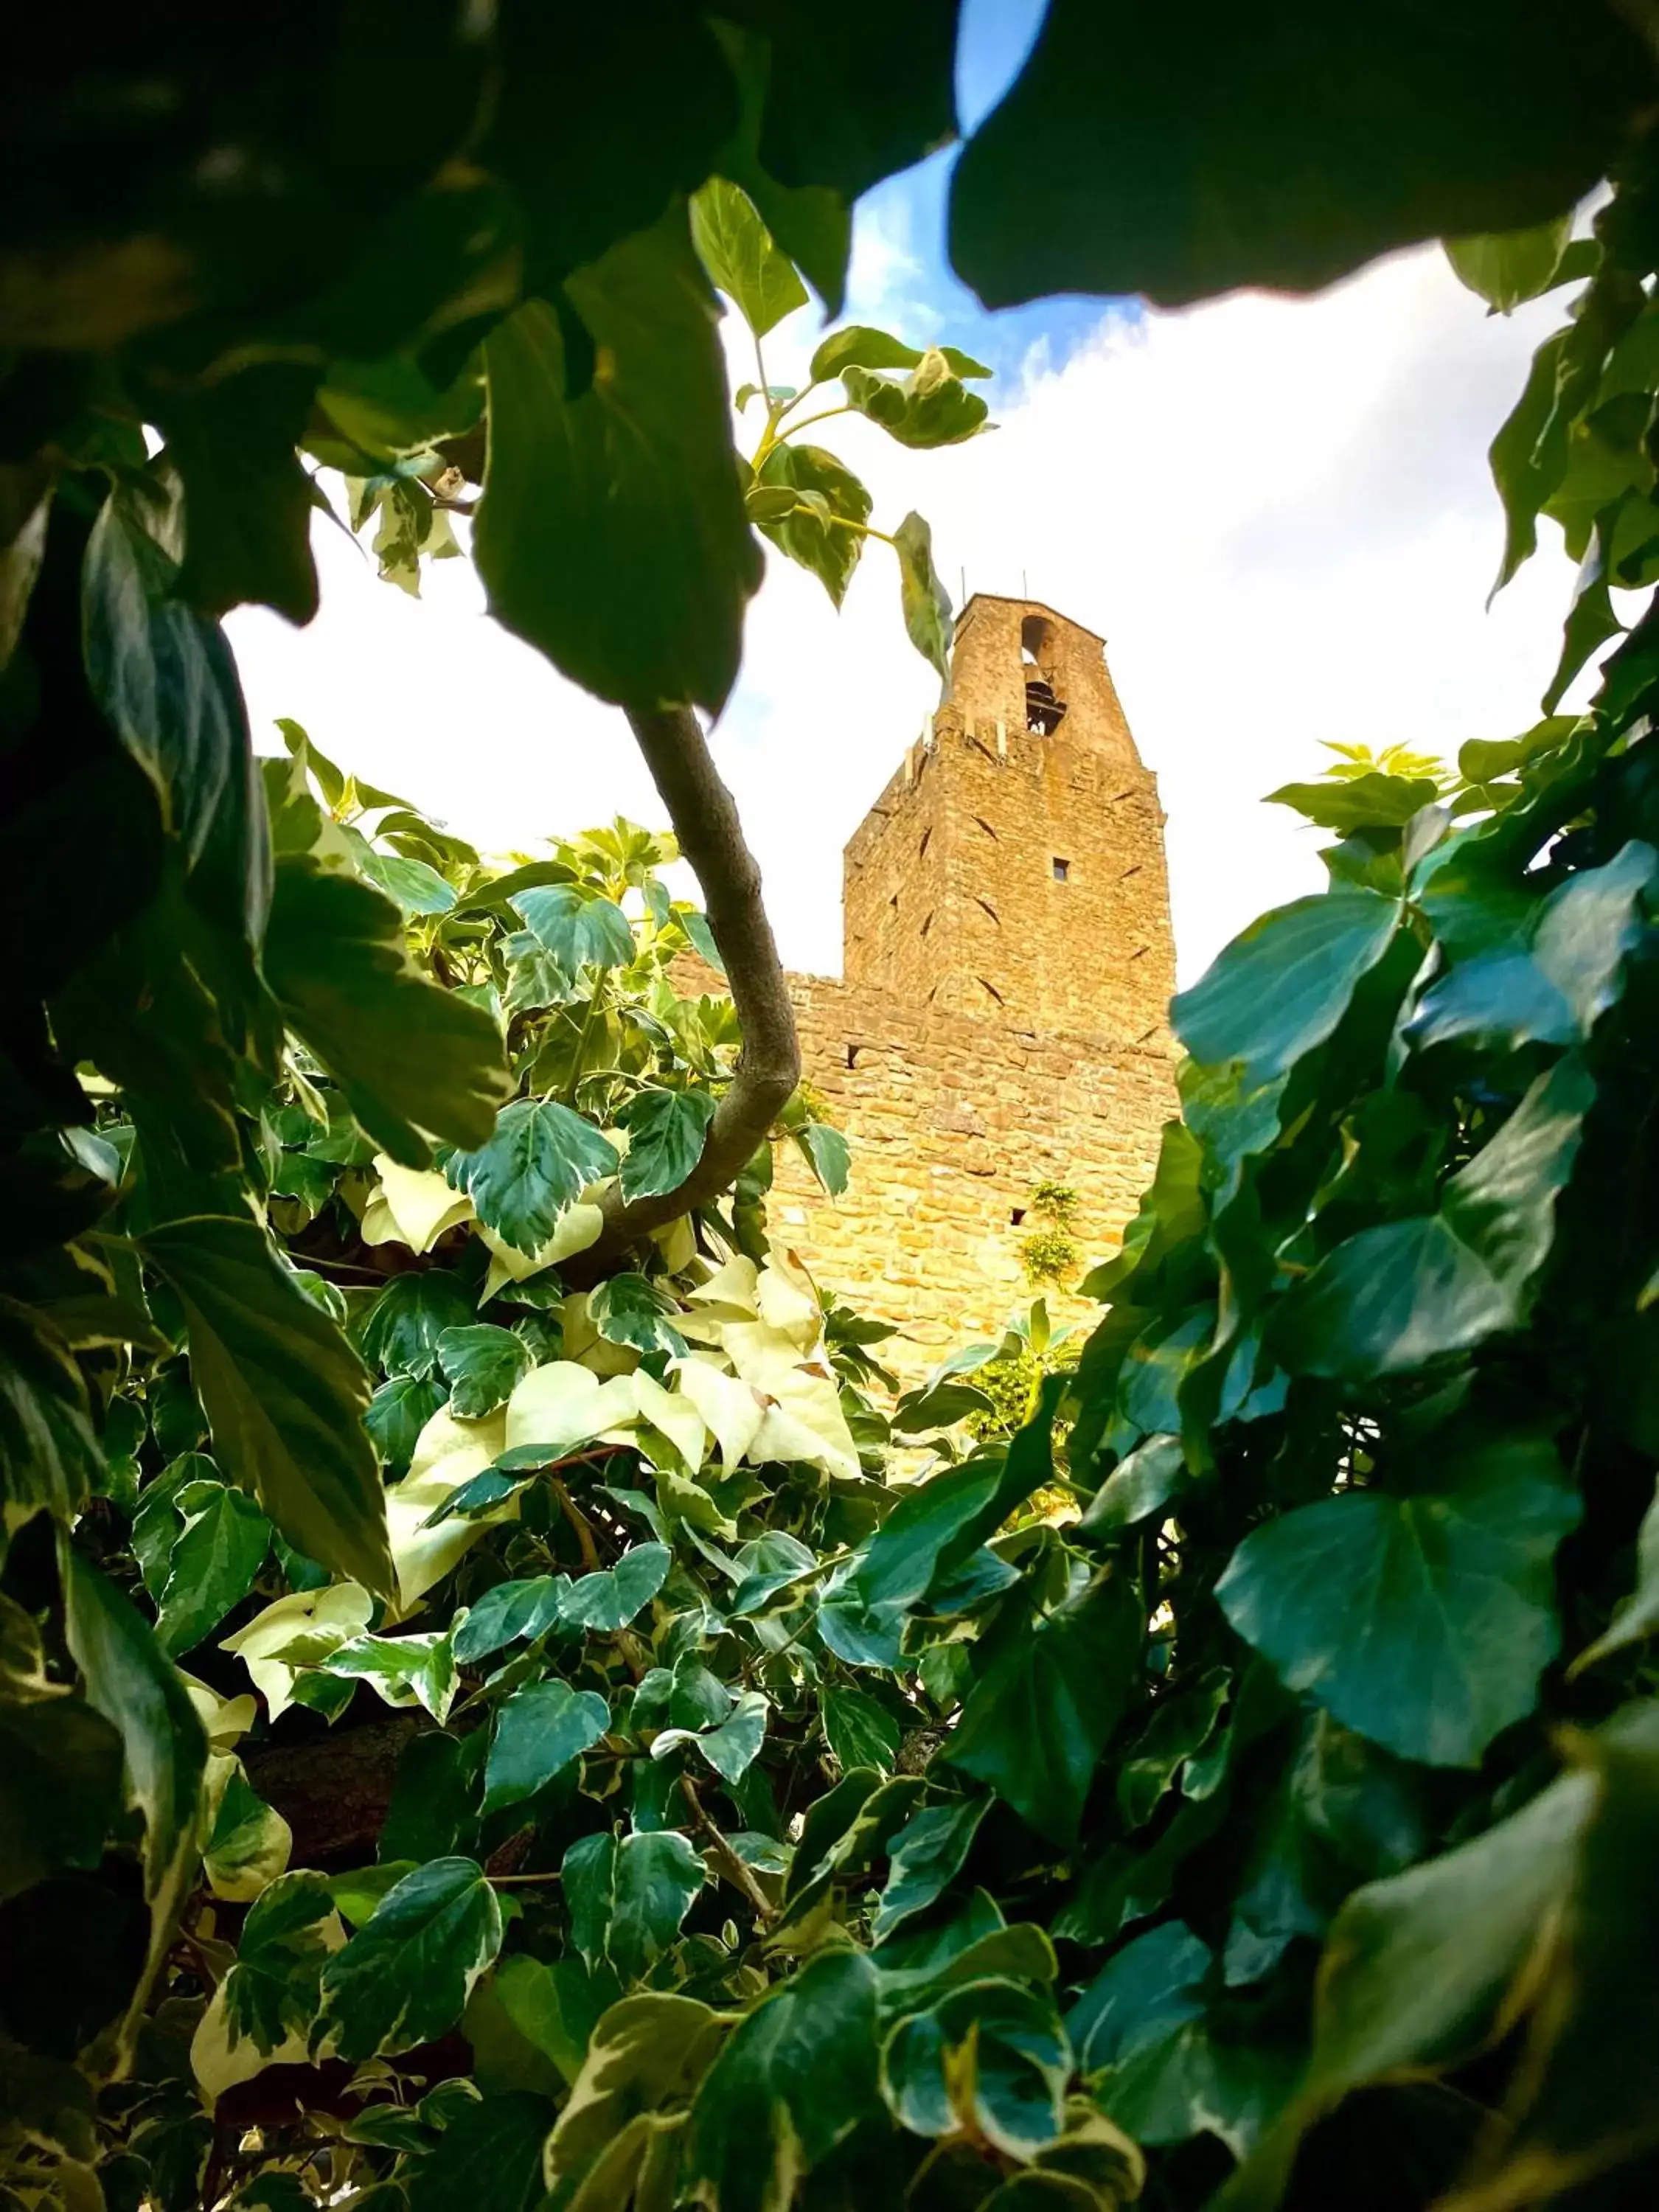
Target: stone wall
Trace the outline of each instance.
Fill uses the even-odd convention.
[[[1086,1263],[1112,1251],[1151,1175],[1162,1124],[1176,1109],[1171,1061],[1161,1046],[1108,1049],[1098,1038],[1033,1030],[919,1006],[882,989],[820,977],[790,977],[806,1074],[854,1148],[851,1188],[839,1201],[827,1199],[792,1146],[780,1146],[769,1218],[772,1233],[799,1251],[824,1291],[904,1332],[882,1355],[908,1380],[919,1376],[956,1345],[994,1334],[1035,1294],[1022,1269],[1021,1246],[1041,1222],[1015,1219],[1042,1179],[1072,1184],[1080,1198],[1073,1237]],[[1098,1310],[1050,1288],[1048,1308],[1057,1321],[1082,1320]]]

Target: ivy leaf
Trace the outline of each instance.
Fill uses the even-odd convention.
[[[653,1280],[638,1273],[627,1271],[607,1279],[587,1295],[586,1315],[603,1339],[645,1352],[661,1351],[675,1358],[685,1358],[689,1346],[667,1316],[677,1310],[670,1297]]]
[[[761,582],[762,560],[746,521],[731,447],[728,406],[713,297],[692,251],[682,205],[650,229],[633,233],[565,280],[564,292],[607,368],[580,390],[567,363],[565,337],[554,307],[532,298],[493,330],[485,345],[490,432],[484,490],[475,531],[476,556],[494,615],[585,688],[616,702],[653,708],[664,701],[690,701],[718,713],[737,677],[744,605]]]
[[[525,2089],[466,2099],[455,2106],[434,2151],[415,2168],[409,2192],[410,2212],[450,2212],[465,2204],[486,2204],[491,2212],[526,2212],[543,2198],[542,2152],[557,2112],[550,2099]]]
[[[923,361],[923,350],[908,345],[888,332],[866,325],[848,325],[823,340],[812,356],[808,374],[813,383],[824,382],[839,376],[847,367],[854,366],[872,370],[914,369]],[[936,349],[952,374],[960,378],[985,379],[994,374],[991,368],[954,348],[946,346]]]
[[[252,1790],[240,1764],[236,1764],[226,1782],[209,1834],[203,1844],[203,1869],[213,1896],[228,1901],[248,1904],[258,1897],[272,1879],[286,1871],[294,1838],[289,1823]]]
[[[612,1568],[581,1575],[560,1597],[559,1619],[568,1627],[612,1633],[629,1625],[663,1586],[672,1565],[672,1553],[666,1544],[651,1543],[632,1546]]]
[[[611,899],[567,882],[527,888],[514,894],[510,902],[532,933],[566,975],[574,975],[582,967],[603,969],[629,966],[637,951],[632,927],[623,910]]]
[[[187,1651],[201,1642],[252,1589],[269,1552],[272,1528],[265,1516],[246,1494],[220,1483],[193,1480],[173,1492],[173,1503],[185,1517],[184,1529],[170,1548],[168,1573],[156,1626],[157,1640],[169,1655]]]
[[[284,856],[277,863],[271,912],[263,951],[264,973],[284,1018],[334,1077],[364,1131],[398,1164],[418,1170],[431,1165],[427,1133],[461,1146],[482,1144],[489,1133],[491,1114],[510,1090],[501,1030],[490,1014],[422,978],[408,959],[399,912],[379,891],[349,876],[325,871],[305,857]]]
[[[1201,1990],[1212,1972],[1213,1954],[1182,1922],[1172,1920],[1133,1940],[1116,1954],[1087,1986],[1066,2015],[1065,2024],[1081,2075],[1091,2077],[1149,2043],[1162,2041],[1206,2010]]]
[[[1372,771],[1354,777],[1285,785],[1268,794],[1265,803],[1289,805],[1315,824],[1346,833],[1390,825],[1404,827],[1422,808],[1434,804],[1441,793],[1434,779]]]
[[[447,1393],[442,1382],[398,1373],[375,1390],[364,1413],[364,1424],[386,1469],[394,1476],[406,1471],[421,1432],[431,1417],[447,1403]],[[423,1281],[428,1278],[407,1275],[393,1281]]]
[[[1459,963],[1426,993],[1406,1028],[1407,1039],[1419,1051],[1455,1037],[1476,1037],[1484,1044],[1513,1048],[1529,1042],[1564,1045],[1586,1042],[1595,1024],[1619,996],[1620,969],[1644,932],[1640,904],[1659,867],[1659,854],[1650,845],[1632,839],[1604,866],[1579,870],[1555,890],[1538,910],[1529,949],[1499,948]]]
[[[123,1738],[103,1714],[76,1696],[0,1697],[0,1902],[66,1869],[95,1869],[102,1858],[107,1834],[122,1810]]]
[[[313,1872],[297,1872],[276,1876],[261,1893],[246,1917],[234,1960],[222,1986],[230,2048],[246,2035],[266,2055],[293,2033],[308,2031],[317,2013],[323,1966],[332,1946],[337,1948],[341,1934],[326,1881]]]
[[[734,301],[756,337],[764,336],[787,315],[807,303],[808,295],[792,261],[778,249],[749,196],[736,185],[718,175],[710,179],[692,196],[690,209],[692,240],[712,283]]]
[[[779,496],[780,510],[775,516],[756,513],[752,493],[750,510],[763,534],[793,561],[820,578],[834,605],[839,608],[862,555],[873,500],[865,485],[836,455],[817,446],[790,441],[774,447],[757,471],[757,489]]]
[[[143,1255],[177,1294],[187,1320],[192,1376],[207,1412],[217,1460],[241,1486],[253,1492],[275,1526],[297,1550],[372,1589],[387,1593],[393,1586],[380,1478],[362,1419],[368,1398],[368,1375],[336,1325],[310,1301],[279,1265],[253,1221],[205,1217],[158,1226],[140,1240]]]
[[[930,526],[915,511],[907,514],[894,534],[894,546],[900,568],[902,609],[907,632],[915,647],[947,680],[951,630],[951,609],[949,597],[934,568]]]
[[[1197,985],[1172,1000],[1170,1017],[1180,1041],[1195,1060],[1208,1066],[1234,1060],[1244,1062],[1249,1081],[1259,1085],[1284,1073],[1331,1035],[1346,1012],[1357,984],[1383,958],[1401,922],[1401,902],[1374,890],[1348,888],[1297,901],[1261,917],[1222,951]]]
[[[450,1384],[449,1409],[458,1419],[480,1419],[503,1405],[532,1365],[530,1348],[513,1331],[485,1322],[447,1329],[437,1342],[438,1360]]]
[[[1285,1300],[1272,1339],[1276,1355],[1292,1372],[1368,1376],[1411,1371],[1444,1354],[1468,1348],[1522,1319],[1531,1285],[1552,1248],[1556,1200],[1570,1178],[1596,1086],[1580,1059],[1571,1055],[1534,1082],[1498,1133],[1444,1187],[1437,1212],[1368,1229],[1337,1245]]]
[[[845,1194],[850,1179],[851,1146],[843,1133],[826,1122],[809,1121],[793,1133],[798,1146],[822,1188],[833,1199]]]
[[[879,1977],[865,1954],[846,1949],[821,1956],[806,1965],[793,1980],[770,1993],[741,2021],[701,2084],[692,2112],[688,2158],[691,2179],[723,2212],[771,2212],[792,2200],[798,2175],[817,2166],[864,2118],[878,2092],[877,2006]]]
[[[495,1895],[475,1861],[458,1856],[434,1860],[401,1878],[380,1901],[369,1918],[328,1961],[322,1974],[323,2033],[332,2036],[338,2056],[354,2065],[381,2051],[404,2050],[446,2034],[460,2015],[470,1988],[499,1951],[502,1926]]]
[[[653,1990],[624,1998],[604,2014],[592,2033],[577,2081],[546,2146],[546,2179],[562,2193],[623,2136],[636,2114],[655,2115],[659,2109],[684,2102],[714,2057],[725,2034],[725,2024],[709,2006],[684,1996]],[[608,1838],[586,1838],[580,1850]],[[628,2201],[601,2197],[600,2203]]]
[[[930,1808],[915,1816],[891,1841],[889,1879],[881,1898],[872,1931],[877,1942],[884,1942],[908,1918],[933,1905],[949,1888],[963,1869],[978,1828],[992,1802],[988,1796]]]
[[[1583,1508],[1547,1440],[1522,1434],[1485,1439],[1453,1431],[1437,1455],[1456,1479],[1451,1486],[1395,1497],[1379,1490],[1357,1491],[1300,1508],[1253,1531],[1239,1547],[1217,1586],[1217,1599],[1232,1627],[1268,1660],[1288,1688],[1316,1696],[1340,1722],[1404,1757],[1437,1765],[1473,1765],[1494,1735],[1533,1709],[1539,1675],[1559,1648],[1552,1563],[1559,1541],[1577,1524]]]
[[[916,2134],[940,2138],[970,2122],[997,2150],[1024,2162],[1061,2134],[1062,2100],[1073,2059],[1051,1996],[1002,1979],[988,1979],[951,1991],[930,2009],[899,2021],[881,2052],[881,2086],[885,2100],[902,2125]],[[964,2065],[962,2056],[971,2048],[973,2063]]]
[[[617,1172],[616,1149],[589,1121],[555,1100],[520,1099],[501,1110],[490,1139],[474,1152],[451,1153],[443,1170],[452,1186],[470,1194],[479,1219],[519,1252],[533,1256],[550,1243],[559,1218],[587,1185]]]
[[[531,1797],[558,1773],[599,1741],[611,1723],[605,1699],[592,1691],[574,1692],[566,1681],[555,1679],[516,1692],[500,1709],[487,1760],[483,1812],[486,1814]]]
[[[929,348],[914,371],[901,383],[850,363],[840,372],[849,405],[887,431],[898,443],[912,449],[929,449],[957,443],[975,435],[986,424],[989,407],[982,396],[972,391],[954,374],[942,350]]]
[[[70,1519],[102,1482],[106,1463],[92,1425],[86,1387],[79,1366],[61,1336],[31,1310],[9,1298],[0,1297],[0,1499],[25,1513],[40,1504],[62,1522]]]
[[[617,1839],[609,1833],[585,1837],[568,1849],[562,1863],[562,1887],[571,1918],[572,1940],[592,1971],[608,1962],[627,1984],[638,1979],[669,1947],[707,1879],[702,1862],[687,1838],[677,1830],[665,1829]]]
[[[308,543],[313,489],[296,451],[312,408],[319,374],[313,365],[264,360],[208,382],[161,381],[150,389],[149,404],[167,439],[167,453],[184,483],[185,559],[179,587],[184,599],[206,615],[221,615],[240,604],[266,604],[299,626],[311,621],[319,605],[317,576]]]
[[[258,945],[265,924],[272,884],[263,783],[253,757],[244,701],[229,644],[216,623],[204,619],[176,594],[177,566],[146,526],[137,495],[117,489],[106,501],[88,542],[82,574],[88,680],[105,714],[157,786],[199,904],[224,927],[248,944]]]
[[[356,1637],[331,1651],[319,1662],[323,1671],[340,1677],[372,1681],[387,1703],[405,1705],[417,1702],[442,1727],[459,1686],[453,1650],[447,1631],[411,1634]]]
[[[895,1767],[902,1740],[900,1725],[886,1710],[868,1694],[849,1686],[836,1686],[825,1688],[820,1706],[824,1733],[830,1750],[844,1773],[863,1766],[890,1774]]]
[[[454,1650],[457,1661],[467,1665],[517,1640],[533,1638],[544,1633],[557,1618],[566,1578],[542,1576],[499,1583],[479,1598],[454,1631]]]
[[[945,1751],[951,1762],[991,1787],[1040,1832],[1064,1847],[1074,1843],[1096,1765],[1128,1699],[1138,1668],[1142,1629],[1140,1611],[1127,1579],[1110,1575],[1092,1585],[1010,1644],[975,1686]]]
[[[361,1327],[361,1340],[364,1355],[390,1378],[428,1382],[438,1365],[438,1346],[445,1333],[470,1325],[474,1309],[463,1285],[454,1273],[439,1267],[396,1275],[375,1299]],[[426,1414],[428,1419],[444,1398],[441,1388],[438,1399]]]
[[[652,1089],[639,1092],[619,1113],[617,1119],[629,1133],[630,1143],[620,1168],[621,1189],[625,1200],[664,1194],[677,1189],[686,1181],[699,1160],[717,1102],[708,1091]]]
[[[1446,256],[1461,283],[1484,299],[1497,312],[1508,315],[1519,305],[1551,289],[1571,234],[1572,217],[1570,211],[1549,222],[1520,229],[1443,240]]]

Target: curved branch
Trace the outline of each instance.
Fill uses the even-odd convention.
[[[616,1189],[606,1194],[605,1230],[583,1259],[604,1262],[640,1236],[715,1199],[733,1182],[766,1135],[800,1078],[800,1055],[792,1006],[763,898],[760,871],[745,842],[734,801],[715,769],[700,723],[690,706],[626,710],[678,840],[702,887],[709,927],[726,967],[743,1042],[733,1079],[711,1120],[703,1150],[690,1176],[674,1191],[625,1204]]]

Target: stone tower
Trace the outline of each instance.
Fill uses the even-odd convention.
[[[850,841],[845,855],[845,976],[790,978],[806,1076],[854,1147],[851,1188],[829,1200],[789,1147],[778,1147],[772,1231],[800,1252],[826,1291],[902,1331],[880,1356],[907,1378],[919,1376],[954,1346],[995,1334],[1036,1292],[1023,1264],[1025,1242],[1044,1223],[1031,1207],[1036,1185],[1050,1181],[1076,1192],[1072,1280],[1115,1248],[1150,1176],[1163,1122],[1176,1109],[1166,1006],[1174,981],[1161,817],[1154,778],[1139,762],[1097,635],[1037,603],[975,595],[957,623],[949,695]],[[1042,1286],[1057,1321],[1084,1321],[1097,1310],[1050,1285]]]
[[[849,984],[877,987],[938,1012],[1143,1044],[1162,1030],[1174,978],[1161,817],[1154,777],[1140,764],[1097,635],[1036,603],[976,594],[956,629],[949,697],[849,842],[845,857],[845,976]]]

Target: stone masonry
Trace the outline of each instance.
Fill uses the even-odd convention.
[[[844,978],[791,977],[805,1073],[854,1148],[850,1190],[828,1200],[793,1152],[781,1147],[770,1212],[774,1232],[799,1250],[826,1291],[904,1332],[885,1349],[890,1364],[913,1380],[955,1346],[994,1334],[1033,1296],[1021,1248],[1042,1223],[1030,1209],[1034,1185],[1047,1179],[1076,1188],[1077,1274],[1115,1248],[1152,1170],[1161,1125],[1175,1109],[1173,1050],[1166,1018],[1175,968],[1157,781],[1139,761],[1105,661],[1102,638],[1036,603],[975,594],[957,623],[948,696],[850,841],[844,857]],[[1049,1311],[1059,1320],[1080,1319],[1093,1309],[1049,1288]]]

